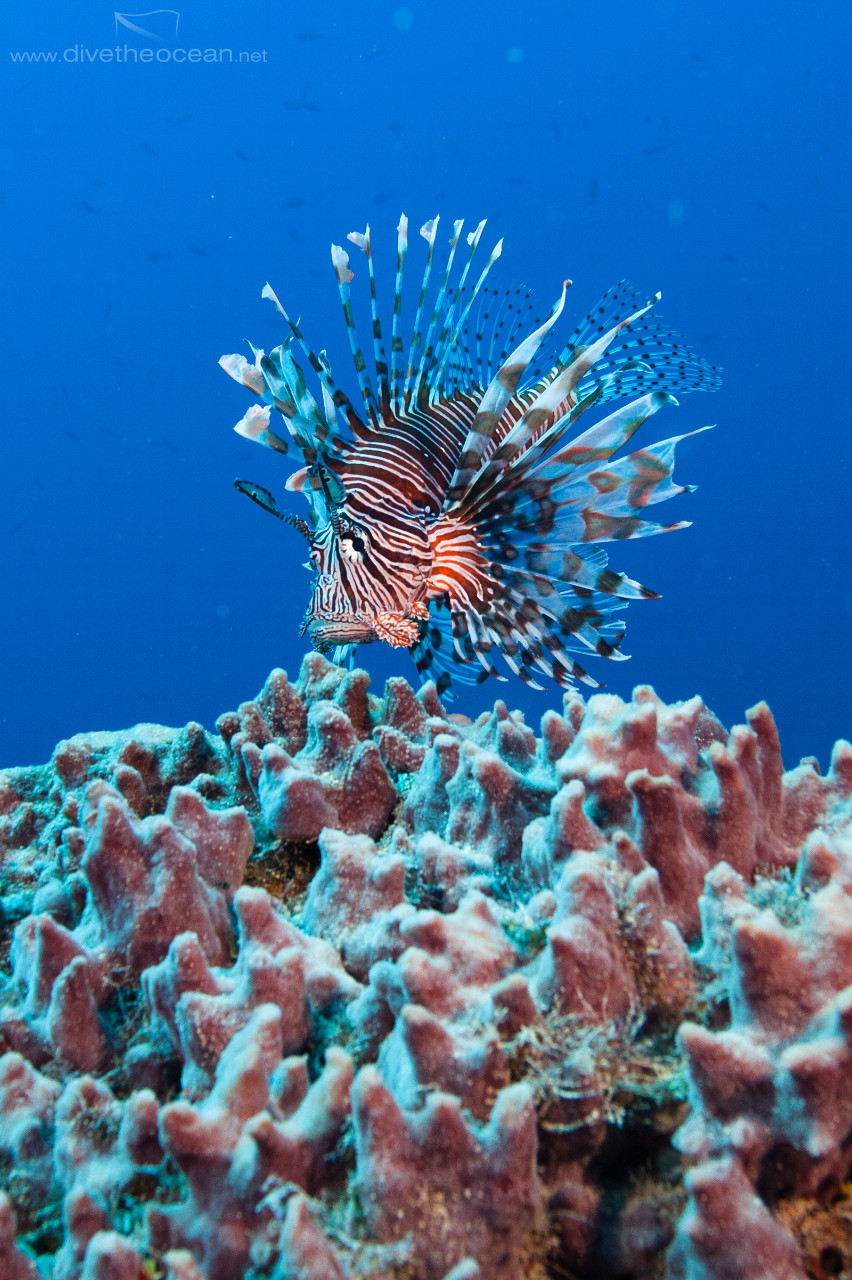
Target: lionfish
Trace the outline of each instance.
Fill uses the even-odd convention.
[[[313,592],[300,635],[309,632],[315,649],[351,660],[356,645],[380,640],[409,650],[420,674],[434,675],[441,693],[457,678],[470,684],[500,674],[493,663],[498,650],[513,673],[538,690],[537,673],[568,686],[575,678],[601,688],[573,655],[587,653],[618,660],[625,625],[615,616],[631,598],[656,598],[656,593],[609,567],[601,543],[673,531],[689,523],[658,524],[643,518],[646,507],[695,488],[672,483],[677,436],[611,460],[650,416],[675,401],[674,391],[715,390],[720,375],[650,314],[661,295],[645,298],[623,282],[610,289],[578,325],[556,356],[550,335],[563,311],[569,280],[546,320],[522,337],[527,299],[485,286],[503,244],[498,242],[474,283],[467,283],[485,222],[466,237],[468,250],[451,284],[463,223],[457,220],[433,302],[430,284],[436,257],[438,217],[421,227],[427,254],[406,358],[402,330],[402,294],[409,225],[403,214],[399,226],[389,364],[379,314],[370,229],[347,237],[367,258],[375,384],[358,340],[350,290],[353,275],[347,251],[333,244],[331,253],[360,390],[358,409],[335,381],[326,352],[313,350],[268,283],[263,290],[288,325],[288,337],[268,354],[251,346],[253,365],[239,354],[221,357],[222,368],[265,403],[253,405],[235,430],[283,455],[294,445],[303,465],[285,484],[308,498],[309,520],[280,511],[272,494],[260,485],[237,479],[236,487],[268,511],[294,526],[309,542]],[[578,429],[588,411],[615,400],[630,400],[591,425]],[[300,350],[319,381],[320,401],[313,396],[293,352]]]

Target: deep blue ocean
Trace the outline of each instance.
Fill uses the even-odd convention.
[[[621,696],[648,682],[669,702],[699,693],[728,727],[761,698],[777,717],[787,766],[812,753],[825,765],[834,739],[852,736],[849,361],[850,197],[848,72],[852,10],[847,3],[615,0],[610,3],[504,3],[230,4],[217,0],[125,14],[92,0],[3,6],[0,204],[3,233],[2,633],[0,767],[45,761],[57,740],[85,730],[126,728],[139,721],[213,726],[218,714],[255,695],[274,666],[296,676],[305,645],[297,633],[310,594],[304,541],[235,491],[235,476],[266,484],[284,508],[305,516],[304,498],[283,491],[291,463],[233,434],[251,398],[217,367],[221,354],[280,343],[284,324],[260,292],[267,279],[317,348],[326,347],[339,382],[357,394],[328,246],[370,223],[388,324],[400,212],[412,223],[409,290],[419,287],[419,226],[430,217],[488,219],[483,248],[505,236],[499,281],[531,287],[545,312],[572,277],[563,333],[619,278],[663,297],[659,314],[725,374],[721,393],[687,395],[644,427],[636,446],[715,422],[717,427],[680,445],[675,479],[699,488],[655,510],[657,519],[694,521],[688,530],[610,547],[611,563],[663,594],[627,609],[629,663],[590,662],[590,670]],[[464,692],[452,709],[474,714],[500,696],[535,724],[561,691],[531,692],[514,679]],[[377,645],[358,651],[378,693],[389,673],[417,678],[406,652]]]

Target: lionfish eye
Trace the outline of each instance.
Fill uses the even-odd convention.
[[[348,560],[354,560],[363,561],[367,548],[367,542],[360,527],[351,521],[344,519],[341,523],[338,533],[341,551]]]

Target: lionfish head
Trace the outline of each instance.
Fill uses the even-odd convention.
[[[428,608],[416,598],[427,577],[429,551],[427,538],[409,521],[406,531],[406,548],[400,549],[396,575],[390,573],[388,564],[379,551],[382,529],[377,518],[369,531],[365,521],[356,522],[338,510],[316,531],[311,541],[311,567],[315,574],[310,602],[301,629],[310,634],[314,648],[322,652],[341,646],[383,641],[395,646],[410,646],[419,639],[422,624],[428,616]]]
[[[357,563],[364,558],[366,539],[362,531],[340,517],[339,513],[333,512],[331,519],[324,520],[312,536],[310,558],[306,565],[313,573],[313,582],[310,602],[302,623],[302,634],[308,633],[315,649],[323,653],[336,645],[368,643],[376,639],[369,617],[353,598],[344,566],[351,561]]]

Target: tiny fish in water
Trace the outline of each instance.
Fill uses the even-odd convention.
[[[517,676],[537,689],[540,674],[566,687],[575,679],[600,687],[574,654],[620,659],[624,625],[618,616],[628,600],[657,594],[608,566],[602,543],[681,529],[689,522],[658,524],[644,518],[646,507],[689,490],[671,480],[678,435],[611,460],[651,415],[676,402],[673,392],[716,389],[720,375],[653,316],[659,294],[647,299],[623,282],[608,291],[560,346],[554,340],[570,280],[545,321],[524,335],[529,307],[523,291],[485,287],[489,272],[503,250],[500,240],[480,272],[471,271],[485,222],[463,238],[461,221],[454,222],[447,260],[439,262],[437,217],[419,231],[426,246],[422,279],[412,296],[413,329],[403,338],[403,287],[408,249],[408,219],[399,221],[388,361],[380,316],[370,230],[347,237],[366,258],[371,317],[373,379],[356,333],[348,252],[334,244],[332,256],[360,392],[356,406],[336,380],[325,352],[313,350],[268,283],[263,290],[289,326],[286,339],[268,354],[252,347],[253,363],[241,355],[222,356],[222,368],[259,398],[234,429],[282,455],[294,446],[302,464],[285,486],[307,497],[308,519],[281,511],[270,491],[245,479],[234,482],[242,493],[298,530],[309,541],[312,594],[302,627],[318,650],[351,662],[357,644],[381,641],[408,649],[420,673],[435,678],[440,692],[500,674],[494,663],[499,653]],[[300,352],[318,380],[319,398],[312,395],[296,356]],[[584,415],[612,401],[626,401],[587,427]]]

